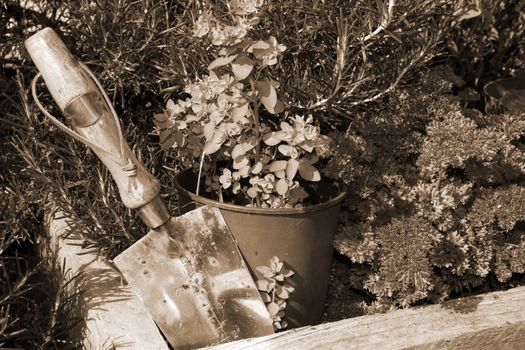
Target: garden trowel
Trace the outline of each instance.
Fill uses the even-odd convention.
[[[32,81],[32,91],[36,104],[47,117],[62,130],[90,147],[108,168],[117,184],[122,199],[127,208],[136,209],[144,222],[151,229],[148,234],[118,256],[114,261],[168,340],[176,348],[194,348],[244,338],[265,335],[273,333],[272,321],[243,260],[234,239],[218,209],[209,207],[203,207],[176,218],[171,217],[165,204],[160,195],[160,183],[136,158],[125,141],[114,109],[103,89],[87,67],[75,60],[57,34],[49,27],[31,36],[26,42],[26,48],[40,72]],[[41,75],[44,79],[46,86],[60,109],[72,125],[71,129],[47,112],[38,99],[36,84]]]

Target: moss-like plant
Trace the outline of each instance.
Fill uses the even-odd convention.
[[[501,282],[509,281],[513,273],[524,273],[525,261],[520,255],[525,245],[523,237],[525,217],[525,186],[524,148],[525,122],[522,115],[486,115],[464,106],[475,100],[475,94],[449,69],[441,65],[421,76],[421,82],[400,90],[398,94],[391,96],[390,110],[355,125],[345,133],[336,135],[339,145],[328,171],[347,181],[351,192],[348,210],[336,242],[336,248],[369,271],[369,276],[361,283],[377,297],[373,310],[397,306],[402,307],[426,300],[440,301],[459,291],[478,286],[491,274]]]

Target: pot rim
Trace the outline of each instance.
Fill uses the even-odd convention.
[[[198,195],[182,186],[179,180],[182,175],[189,173],[193,174],[192,168],[188,168],[178,173],[175,177],[175,186],[179,192],[179,194],[183,194],[194,201],[200,203],[231,211],[251,214],[268,215],[282,215],[299,214],[316,212],[330,208],[340,204],[346,196],[347,193],[344,185],[341,185],[339,193],[334,197],[324,202],[312,205],[308,205],[303,207],[289,208],[264,208],[250,207],[228,203],[220,202],[216,200],[208,198]]]

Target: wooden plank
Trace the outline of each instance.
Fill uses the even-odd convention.
[[[334,349],[410,349],[414,350],[433,349],[516,349],[525,348],[525,287],[520,287],[502,292],[496,292],[448,302],[443,305],[437,305],[394,311],[389,313],[352,318],[336,322],[301,328],[269,336],[239,341],[208,348],[213,350],[226,349],[232,350],[249,349],[299,349],[303,350]]]
[[[99,350],[103,349],[150,350],[167,350],[168,347],[155,324],[137,297],[133,294],[128,286],[123,284],[120,274],[111,268],[94,254],[88,252],[80,246],[81,241],[70,239],[61,239],[60,237],[68,226],[66,218],[57,214],[49,223],[49,232],[58,247],[58,255],[60,260],[65,259],[66,269],[70,269],[72,274],[81,276],[80,281],[83,292],[85,315],[85,327],[81,330],[85,349]]]

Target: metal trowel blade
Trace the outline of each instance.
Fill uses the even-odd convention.
[[[205,206],[172,219],[158,229],[152,230],[145,236],[114,259],[116,264],[131,287],[141,300],[171,345],[178,349],[193,348],[217,344],[240,339],[265,335],[273,333],[272,321],[252,278],[241,256],[236,243],[223,218],[219,209]]]

